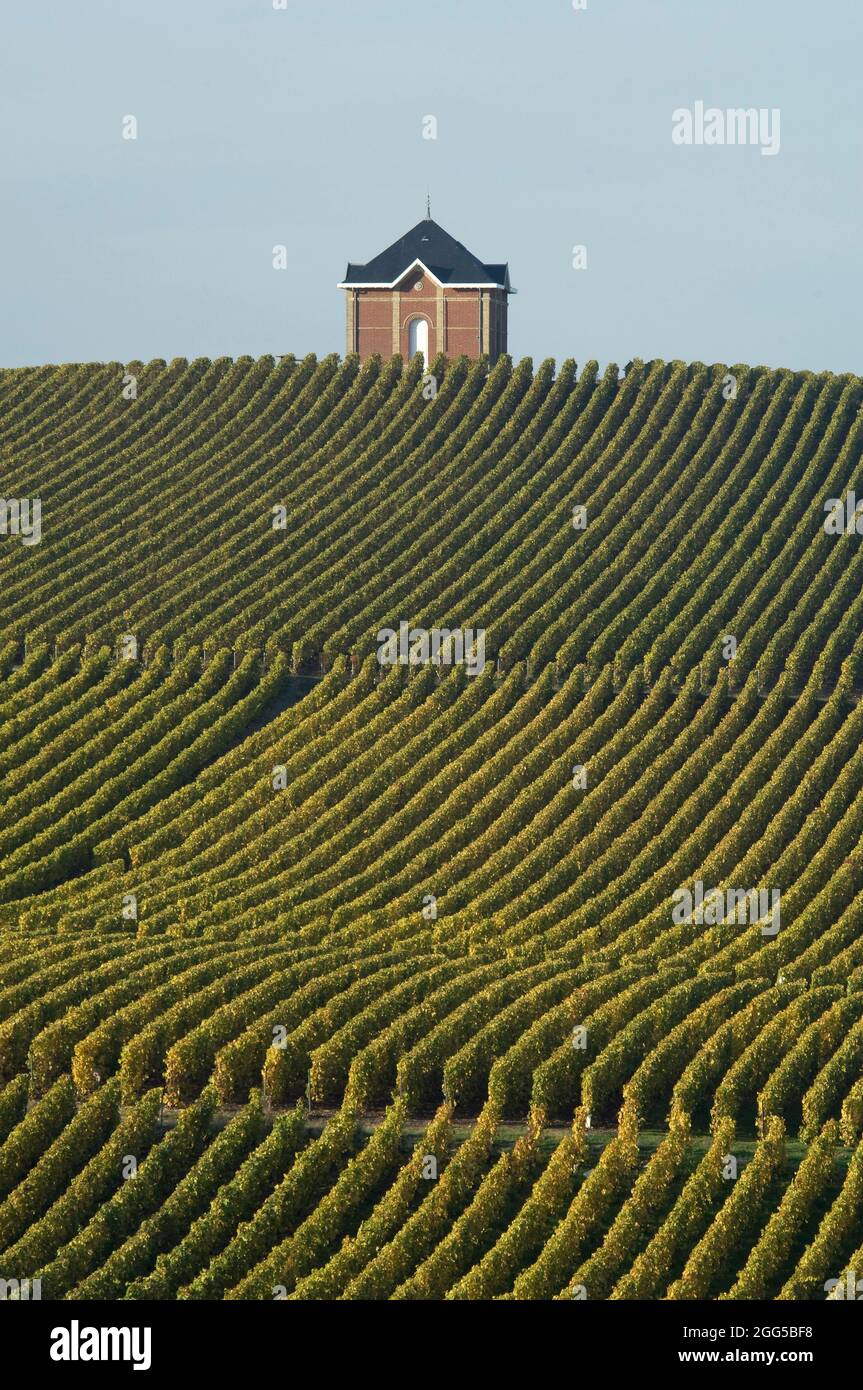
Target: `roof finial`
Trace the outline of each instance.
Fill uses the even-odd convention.
[[[427,205],[426,220],[431,220],[430,203],[430,194],[427,189]]]

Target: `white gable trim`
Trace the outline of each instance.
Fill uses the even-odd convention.
[[[336,287],[347,289],[371,288],[394,289],[408,273],[418,267],[433,280],[435,284],[443,288],[472,289],[505,289],[507,285],[496,282],[442,282],[434,274],[418,257],[391,282],[340,282]]]

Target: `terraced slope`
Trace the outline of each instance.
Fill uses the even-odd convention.
[[[137,399],[123,400],[117,366],[0,373],[4,494],[43,497],[43,540],[0,537],[4,613],[0,697],[0,1277],[42,1279],[43,1298],[817,1298],[863,1255],[863,779],[858,538],[824,531],[824,502],[858,483],[861,381],[738,368],[729,399],[726,368],[634,363],[627,372],[435,363],[440,390],[428,401],[416,366],[290,360],[139,367]],[[402,622],[486,628],[486,670],[379,665],[376,630]],[[779,891],[782,922],[727,914],[680,921],[674,893],[699,881],[711,889]]]

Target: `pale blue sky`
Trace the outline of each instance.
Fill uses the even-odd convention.
[[[2,134],[0,364],[344,350],[342,276],[347,260],[366,261],[419,220],[429,185],[435,219],[485,261],[509,260],[514,284],[509,350],[521,356],[627,361],[634,355],[863,372],[861,285],[863,3],[854,0],[590,0],[580,13],[567,0],[288,0],[284,11],[263,0],[2,0],[0,7],[0,130]],[[749,147],[679,148],[671,142],[671,112],[701,99],[709,105],[781,108],[781,150],[773,159]],[[588,271],[572,270],[573,244],[588,246]],[[288,270],[272,270],[272,246],[287,245]],[[138,118],[138,141],[121,139],[122,117]],[[422,140],[422,118],[437,116],[438,140]]]

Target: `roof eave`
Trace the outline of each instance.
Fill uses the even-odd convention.
[[[351,289],[361,288],[368,289],[376,288],[387,289],[394,289],[405,276],[413,269],[419,267],[441,288],[470,289],[508,289],[506,284],[492,281],[474,282],[449,282],[441,281],[418,257],[408,265],[390,282],[343,281],[338,284],[336,288]]]

